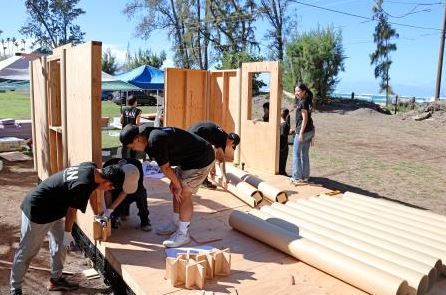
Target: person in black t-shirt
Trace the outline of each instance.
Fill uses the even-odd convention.
[[[155,160],[166,177],[171,181],[169,185],[173,198],[174,213],[170,222],[157,229],[157,234],[164,235],[171,234],[170,238],[163,242],[164,247],[178,247],[187,243],[190,241],[189,228],[193,212],[192,194],[196,193],[199,187],[213,167],[215,158],[214,152],[211,144],[199,136],[178,128],[169,127],[161,128],[150,127],[144,124],[139,127],[132,125],[128,125],[121,131],[120,138],[121,143],[137,151],[144,151],[148,154],[150,158]],[[174,170],[170,166],[176,166]]]
[[[288,145],[288,136],[290,133],[290,125],[289,110],[285,108],[286,109],[283,109],[281,113],[280,134],[280,143],[279,166],[279,174],[281,175],[288,176],[286,172],[286,166],[288,155],[289,150]]]
[[[138,159],[128,159],[124,160],[115,158],[109,160],[104,163],[103,167],[107,167],[114,164],[123,163],[130,164],[136,167],[139,172],[138,185],[136,190],[134,193],[128,194],[124,191],[117,189],[112,190],[106,193],[111,194],[112,202],[104,215],[111,218],[112,223],[112,227],[116,228],[118,227],[119,219],[128,216],[129,208],[132,202],[136,202],[140,219],[140,228],[144,231],[151,231],[151,226],[147,201],[147,193],[143,184],[144,176],[142,164]]]
[[[263,107],[264,115],[262,117],[263,122],[269,122],[269,112],[270,104],[269,102],[265,102],[262,107]]]
[[[126,102],[126,106],[122,108],[120,121],[121,121],[122,128],[129,124],[139,126],[140,124],[141,113],[142,113],[141,109],[137,108],[137,99],[135,96],[131,95],[127,97]],[[122,157],[123,159],[130,158],[134,158],[136,157],[136,153],[134,151],[130,150],[125,146],[123,146],[122,149]]]
[[[309,149],[315,134],[315,130],[311,114],[312,110],[312,93],[305,84],[300,84],[295,87],[296,105],[296,125],[294,142],[293,147],[293,163],[291,181],[297,185],[307,184],[309,179],[310,172]]]
[[[21,205],[22,215],[21,238],[18,248],[15,254],[10,277],[11,294],[22,294],[21,288],[25,274],[33,257],[37,254],[46,235],[49,235],[51,259],[51,276],[48,289],[51,291],[56,290],[64,291],[77,289],[78,285],[66,281],[62,276],[63,265],[66,252],[74,241],[71,232],[77,210],[85,211],[89,200],[95,214],[99,213],[95,202],[97,190],[105,191],[116,188],[130,189],[137,186],[137,179],[133,178],[134,171],[125,166],[114,165],[99,170],[93,162],[85,162],[56,173],[42,182],[34,189],[28,193]]]
[[[204,122],[199,122],[194,125],[187,130],[201,137],[207,141],[214,146],[215,154],[216,159],[219,164],[222,175],[222,185],[226,188],[227,182],[225,164],[225,151],[227,147],[235,149],[240,142],[240,138],[237,134],[233,133],[226,133],[219,125],[215,123],[210,121]],[[206,178],[203,184],[208,188],[215,189],[216,187]],[[211,171],[211,177],[214,178],[215,174],[215,167]]]

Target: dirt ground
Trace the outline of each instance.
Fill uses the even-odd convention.
[[[3,204],[0,209],[0,295],[9,294],[9,286],[10,266],[3,262],[12,262],[19,241],[20,233],[20,204],[27,192],[36,185],[37,177],[35,172],[33,172],[33,165],[32,161],[20,162],[8,162],[3,160],[4,166],[2,171],[0,171],[0,190],[1,200]],[[82,270],[91,268],[88,259],[84,258],[83,254],[79,252],[70,252],[67,256],[64,271],[74,272],[76,274],[66,278],[77,282],[82,286],[79,290],[72,292],[65,292],[64,294],[110,294],[108,289],[101,279],[95,279],[87,281],[82,274]],[[41,295],[49,293],[46,288],[49,281],[49,272],[38,270],[31,270],[27,273],[23,288],[24,294],[32,295],[37,294]],[[49,268],[49,258],[48,241],[46,240],[43,244],[38,254],[32,262],[31,265],[40,267]],[[62,294],[61,292],[51,292],[51,294]]]
[[[412,205],[429,209],[441,214],[446,214],[446,127],[445,120],[436,119],[417,122],[402,115],[385,115],[369,109],[341,108],[333,106],[313,114],[316,130],[316,139],[315,146],[311,148],[311,181],[333,189],[347,190],[374,196],[382,196]],[[8,294],[9,275],[10,271],[4,261],[12,261],[19,238],[20,216],[20,204],[24,196],[36,183],[36,175],[33,171],[33,161],[9,163],[4,160],[4,167],[0,174],[0,193],[3,204],[0,208],[0,294]],[[70,294],[111,294],[100,278],[88,281],[83,278],[81,271],[90,268],[88,261],[80,252],[72,252],[67,257],[65,270],[75,272],[70,278],[80,283],[81,289]],[[49,272],[33,270],[27,273],[24,289],[25,294],[47,294],[46,287],[49,277]],[[46,241],[31,265],[42,267],[49,267],[48,243]],[[292,157],[291,144],[287,168],[290,173]]]

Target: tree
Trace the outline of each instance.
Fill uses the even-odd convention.
[[[165,51],[162,51],[159,55],[155,53],[154,53],[149,49],[145,50],[139,49],[139,51],[132,56],[129,54],[127,58],[126,64],[124,66],[125,70],[129,70],[133,69],[142,65],[148,65],[152,66],[156,68],[160,68],[163,64],[167,57]]]
[[[342,42],[342,35],[340,31],[336,31],[331,27],[324,29],[319,29],[295,36],[290,42],[286,44],[286,53],[284,63],[285,70],[284,77],[285,90],[293,91],[296,83],[301,82],[305,83],[315,93],[315,99],[326,99],[329,94],[334,90],[339,81],[338,74],[344,70],[344,61],[345,57]]]
[[[147,39],[154,30],[167,30],[169,36],[172,40],[172,49],[174,53],[174,61],[177,66],[184,68],[193,68],[208,69],[213,62],[221,60],[225,52],[250,52],[259,45],[255,40],[253,24],[257,13],[255,0],[158,0],[131,0],[126,6],[124,13],[131,17],[141,16],[137,29],[137,34]]]
[[[54,48],[69,43],[78,44],[83,42],[85,33],[82,32],[79,25],[75,25],[74,22],[78,16],[85,13],[85,11],[76,7],[80,0],[26,0],[25,4],[29,17],[26,23],[20,28],[20,33],[27,37],[35,38],[35,43],[43,47]]]
[[[287,24],[289,24],[289,16],[286,15],[287,8],[291,0],[260,0],[261,8],[262,13],[270,24],[272,28],[267,30],[266,36],[265,36],[267,40],[272,40],[270,45],[271,57],[276,60],[283,61],[284,53],[285,34],[287,30]]]
[[[254,55],[244,51],[242,52],[224,52],[220,63],[215,68],[219,70],[232,69],[239,68],[243,62],[256,62],[263,61],[263,57]],[[257,79],[260,74],[253,74],[253,93],[259,93],[261,87],[266,86],[266,84],[261,80]]]
[[[130,17],[137,17],[138,13],[142,12],[141,17],[136,29],[137,33],[145,39],[148,39],[154,30],[167,30],[169,37],[174,38],[173,47],[175,64],[184,68],[190,68],[194,65],[189,55],[189,50],[191,37],[187,35],[187,28],[185,20],[190,19],[191,9],[191,0],[153,0],[149,1],[143,0],[132,0],[125,6],[124,13]]]
[[[373,35],[376,46],[376,50],[370,54],[371,64],[376,65],[374,71],[375,78],[381,78],[380,85],[380,92],[386,91],[386,105],[389,105],[389,94],[394,94],[389,83],[390,79],[389,72],[392,62],[390,58],[390,54],[392,51],[396,51],[397,47],[395,43],[391,43],[391,40],[400,37],[388,22],[388,16],[382,8],[383,0],[377,0],[372,9],[374,14],[373,19],[378,21]]]
[[[110,48],[107,48],[105,52],[103,53],[102,58],[102,71],[103,71],[111,75],[114,75],[118,68],[118,66],[116,62],[116,57],[113,55],[112,54]]]

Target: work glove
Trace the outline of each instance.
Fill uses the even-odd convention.
[[[66,250],[70,250],[72,244],[74,247],[75,242],[73,237],[71,233],[72,232],[66,232],[66,231],[64,232],[63,245]]]
[[[113,209],[105,209],[102,215],[103,216],[109,219],[110,219],[111,215],[113,211]]]

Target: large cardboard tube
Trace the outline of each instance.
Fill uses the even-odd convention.
[[[382,230],[378,230],[359,223],[348,220],[335,215],[324,212],[320,210],[316,210],[307,206],[296,203],[290,202],[285,206],[293,210],[290,212],[304,212],[314,216],[331,222],[335,222],[343,226],[358,230],[370,235],[384,239],[395,243],[400,245],[404,245],[421,252],[426,253],[435,257],[443,261],[446,261],[446,254],[444,250],[441,250],[422,243],[405,238],[386,232]],[[443,273],[443,266],[441,270]]]
[[[404,205],[382,199],[375,198],[350,192],[344,193],[344,198],[349,199],[355,200],[359,200],[373,204],[383,206],[395,210],[404,212],[421,217],[425,220],[428,220],[440,222],[443,224],[446,224],[446,216],[441,215],[425,210],[421,210],[416,208],[412,208]]]
[[[377,237],[360,230],[342,225],[342,224],[307,213],[282,204],[273,203],[271,206],[291,215],[301,221],[306,221],[328,229],[339,232],[362,241],[388,250],[410,258],[417,261],[436,268],[438,272],[442,270],[442,263],[440,259],[424,252],[415,249],[406,244],[399,244],[381,237]]]
[[[273,185],[266,182],[244,171],[229,165],[228,164],[227,171],[240,179],[245,182],[257,188],[262,194],[266,198],[273,202],[285,203],[289,199],[286,193]]]
[[[335,212],[338,214],[342,214],[342,216],[352,216],[360,218],[374,223],[380,227],[384,227],[389,228],[393,230],[398,230],[402,232],[415,234],[416,235],[422,237],[423,240],[427,241],[431,240],[442,245],[446,245],[446,236],[441,234],[433,233],[427,229],[426,230],[413,226],[402,223],[398,221],[388,219],[385,217],[378,214],[375,214],[376,210],[372,210],[362,209],[363,210],[354,209],[344,206],[345,201],[343,202],[338,198],[339,202],[314,197],[307,200],[319,206],[332,209],[330,212]]]
[[[376,268],[389,273],[394,274],[403,279],[407,280],[409,287],[410,294],[423,294],[427,291],[429,284],[429,280],[426,274],[421,273],[405,267],[392,261],[381,258],[359,249],[312,231],[304,227],[299,227],[299,235],[295,231],[294,233],[297,239],[300,236],[343,254],[356,260],[370,265]],[[275,224],[274,220],[281,220],[284,214],[277,210],[275,216],[261,212],[257,210],[252,210],[248,213],[271,223]]]
[[[373,267],[344,255],[305,238],[296,237],[296,234],[283,229],[254,216],[238,211],[233,211],[229,218],[229,223],[231,227],[241,232],[311,265],[371,294],[382,295],[399,294],[403,295],[408,293],[408,286],[407,281]]]
[[[257,206],[262,200],[262,194],[254,187],[242,181],[237,177],[231,173],[227,173],[228,184],[226,189],[235,196],[250,206],[253,207]]]
[[[276,217],[274,218],[269,218],[267,221],[300,235],[304,237],[306,232],[310,231],[350,246],[363,251],[367,253],[405,267],[422,274],[427,274],[429,278],[429,284],[431,287],[437,278],[437,271],[434,265],[430,266],[407,257],[378,246],[368,243],[356,238],[331,229],[326,228],[310,222],[304,219],[295,217],[276,208],[268,206],[262,206],[261,211],[251,210],[249,213],[265,220],[265,217]]]
[[[348,209],[358,213],[367,216],[378,219],[383,222],[387,222],[391,223],[395,225],[404,225],[412,230],[416,228],[425,232],[429,234],[432,238],[436,239],[441,238],[441,242],[442,241],[446,242],[446,230],[430,224],[407,218],[408,217],[404,218],[394,214],[388,213],[384,211],[373,208],[345,200],[340,198],[336,198],[329,196],[322,195],[318,198],[322,200],[328,204],[335,206],[335,205],[342,206],[346,210]]]
[[[425,234],[421,235],[417,233],[415,229],[412,231],[398,228],[393,225],[383,223],[379,220],[367,218],[367,217],[360,215],[343,212],[339,210],[335,210],[326,204],[322,202],[315,202],[312,200],[298,200],[297,202],[300,206],[304,206],[310,208],[340,217],[340,218],[364,225],[370,228],[386,232],[407,239],[436,248],[439,250],[444,250],[445,243],[441,241],[436,240]],[[443,252],[446,258],[446,251]],[[294,206],[291,203],[290,206]]]

